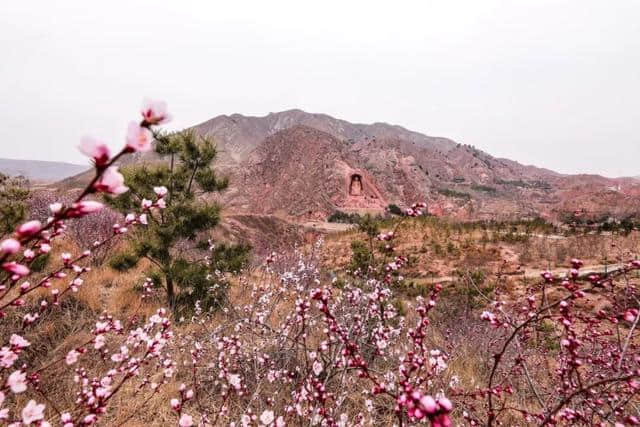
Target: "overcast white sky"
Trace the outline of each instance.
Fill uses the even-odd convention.
[[[75,147],[83,134],[105,138],[116,148],[122,144],[127,122],[135,117],[143,96],[166,99],[175,118],[172,127],[186,127],[217,115],[237,113],[256,115],[293,108],[328,114],[354,122],[383,121],[473,145],[492,154],[564,172],[593,172],[611,176],[640,175],[640,1],[549,0],[335,1],[175,1],[2,0],[0,16],[0,157],[83,162]]]

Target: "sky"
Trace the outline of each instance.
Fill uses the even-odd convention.
[[[523,0],[361,1],[357,0],[289,1],[209,1],[114,0],[99,2],[83,0],[5,0],[0,8],[0,157],[6,158],[85,162],[76,148],[82,136],[89,135],[108,141],[115,150],[123,144],[127,122],[136,118],[144,97],[166,100],[174,118],[169,128],[185,128],[221,114],[261,115],[296,108],[362,123],[382,121],[475,146],[493,155],[568,173],[597,173],[612,177],[640,175],[640,2],[633,0]]]

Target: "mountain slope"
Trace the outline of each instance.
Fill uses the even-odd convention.
[[[427,136],[401,127],[382,123],[354,124],[323,114],[312,114],[297,110],[289,110],[260,117],[245,116],[238,114],[219,116],[193,127],[198,133],[212,137],[218,143],[219,155],[215,166],[221,174],[229,176],[231,183],[230,188],[217,198],[234,214],[274,215],[298,221],[309,219],[323,219],[336,210],[363,212],[381,212],[391,203],[406,206],[417,201],[427,201],[432,213],[472,219],[498,219],[540,215],[554,220],[578,210],[596,216],[611,214],[619,216],[640,212],[640,181],[630,178],[610,179],[594,175],[563,175],[546,169],[523,165],[513,160],[497,158],[472,146],[459,144],[445,138]],[[78,186],[86,177],[82,175],[64,181],[63,187]],[[158,161],[156,154],[146,153],[131,161]]]
[[[353,169],[359,164],[348,164],[343,142],[325,132],[306,126],[298,125],[280,131],[269,137],[242,162],[241,167],[231,170],[232,191],[226,196],[234,207],[251,212],[299,217],[299,216],[324,218],[335,206],[349,206],[354,208],[380,210],[387,206],[365,170]],[[341,191],[350,184],[347,178],[354,174],[359,174],[361,194],[358,198],[350,197],[349,191]]]
[[[241,162],[246,159],[250,152],[263,142],[268,137],[280,131],[299,125],[310,127],[327,133],[340,140],[350,143],[358,141],[374,141],[381,138],[391,138],[415,143],[428,148],[447,151],[457,145],[452,141],[445,138],[427,136],[416,132],[410,131],[399,126],[384,123],[364,124],[355,124],[323,114],[308,113],[298,109],[294,109],[259,117],[245,116],[238,114],[218,116],[194,127],[195,131],[215,137],[222,152],[221,161]]]
[[[638,212],[640,187],[638,181],[630,179],[610,179],[593,175],[563,175],[546,169],[523,165],[513,160],[496,158],[471,146],[458,144],[448,139],[423,135],[400,127],[383,123],[354,124],[322,114],[306,113],[300,110],[290,110],[261,117],[250,117],[237,114],[217,117],[194,127],[196,131],[211,136],[218,142],[221,152],[219,169],[231,177],[231,189],[223,199],[228,205],[242,212],[258,212],[262,214],[281,214],[300,219],[308,216],[322,218],[337,209],[352,211],[380,211],[389,203],[404,205],[420,200],[428,200],[432,212],[467,218],[500,218],[541,215],[553,219],[581,210],[593,215],[611,214],[621,216]],[[350,177],[360,175],[364,193],[357,196],[350,195]]]

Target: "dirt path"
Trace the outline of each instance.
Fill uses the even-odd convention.
[[[355,226],[354,224],[338,223],[325,222],[317,221],[310,221],[302,224],[305,229],[316,231],[329,233],[336,232],[341,232],[353,229]]]
[[[605,265],[600,264],[596,265],[586,266],[580,269],[580,278],[592,274],[608,273],[622,269],[625,264],[611,264]],[[407,279],[417,284],[429,284],[454,282],[457,278],[454,276],[440,276],[442,277],[426,278],[413,278],[407,277]],[[512,276],[521,277],[528,279],[540,278],[541,273],[545,270],[537,269],[525,269],[523,273],[517,274],[512,274]],[[557,268],[549,271],[556,277],[562,277],[568,273],[568,268]]]

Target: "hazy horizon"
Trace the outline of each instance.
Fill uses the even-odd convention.
[[[640,175],[636,162],[640,154],[640,38],[640,3],[622,0],[613,5],[595,1],[475,2],[325,2],[315,6],[292,1],[264,2],[241,1],[220,5],[209,2],[115,1],[102,5],[72,0],[53,3],[42,1],[5,4],[0,19],[0,46],[5,54],[0,69],[0,154],[2,158],[44,160],[87,163],[75,148],[83,135],[92,135],[108,141],[114,149],[122,144],[127,123],[134,117],[143,97],[166,99],[173,117],[172,130],[190,126],[224,113],[258,116],[295,108],[360,123],[386,122],[418,132],[476,146],[489,154],[565,173],[596,173],[611,177]]]

